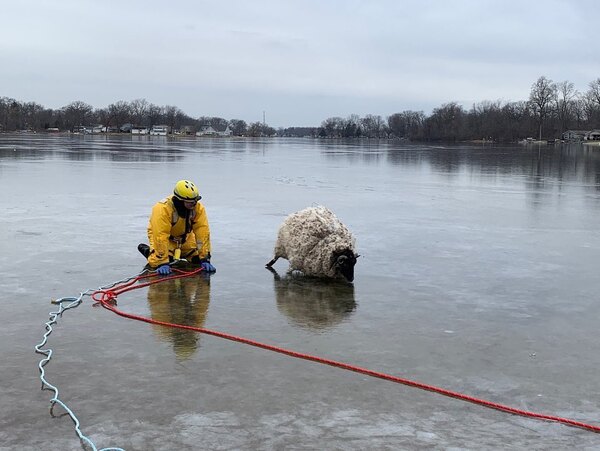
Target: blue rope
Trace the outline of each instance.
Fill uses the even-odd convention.
[[[45,323],[46,331],[41,342],[35,346],[35,352],[46,356],[38,364],[42,386],[42,390],[48,389],[54,392],[54,395],[50,401],[51,405],[51,414],[55,404],[61,406],[66,412],[74,423],[75,431],[83,446],[87,445],[94,451],[125,451],[124,449],[114,447],[98,449],[91,439],[82,433],[80,426],[80,422],[72,410],[59,398],[59,391],[57,387],[47,381],[44,367],[50,362],[53,353],[53,349],[41,349],[48,343],[48,338],[53,330],[52,326],[57,324],[59,318],[68,310],[78,307],[83,301],[84,296],[90,296],[95,290],[89,289],[80,293],[78,297],[63,297],[51,302],[59,306],[58,311],[53,311],[49,313],[49,321]],[[118,284],[127,282],[149,271],[145,270],[135,276],[124,279],[100,288],[105,289],[111,288]]]

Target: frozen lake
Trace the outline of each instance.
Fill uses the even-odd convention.
[[[204,327],[426,383],[522,409],[600,425],[598,320],[600,279],[597,274],[600,251],[600,151],[580,146],[516,147],[417,145],[382,142],[336,142],[305,139],[226,140],[0,134],[0,232],[0,310],[3,318],[1,383],[0,450],[81,450],[70,419],[49,415],[50,391],[41,391],[35,346],[42,338],[52,299],[69,296],[137,274],[146,263],[135,247],[146,240],[147,218],[154,203],[170,193],[176,180],[188,177],[198,185],[210,220],[215,274],[208,280],[199,277],[133,291],[119,297],[119,308],[137,314]],[[88,296],[81,306],[64,314],[47,345],[55,351],[45,373],[81,421],[81,429],[99,448],[117,446],[128,450],[439,449],[599,449],[600,435],[577,428],[514,416],[440,395],[209,336],[163,328],[129,320],[93,306]],[[278,226],[287,214],[314,204],[329,206],[356,236],[359,255],[353,286],[302,280],[277,281],[263,266],[271,257]],[[274,267],[283,277],[288,263],[281,259]]]

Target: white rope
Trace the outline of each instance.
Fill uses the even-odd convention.
[[[80,427],[80,422],[72,410],[60,399],[58,388],[47,380],[44,367],[50,362],[53,353],[52,349],[41,349],[48,343],[48,338],[53,330],[52,326],[57,324],[59,318],[68,310],[78,307],[83,301],[84,296],[90,296],[95,290],[89,289],[80,293],[78,297],[63,297],[51,302],[59,306],[58,311],[53,311],[49,313],[49,321],[45,323],[46,331],[41,342],[35,346],[35,352],[46,356],[38,364],[42,385],[41,390],[47,389],[53,391],[54,395],[50,401],[51,405],[50,411],[51,415],[55,405],[60,405],[66,412],[74,423],[75,431],[81,442],[82,446],[91,448],[92,451],[125,451],[121,448],[113,447],[98,449],[91,439],[83,434]],[[150,271],[145,270],[135,276],[129,277],[99,288],[100,290],[107,289],[114,287],[115,285],[128,282]]]

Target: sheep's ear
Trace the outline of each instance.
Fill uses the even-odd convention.
[[[355,258],[359,258],[361,256],[359,254],[355,254],[354,256]]]

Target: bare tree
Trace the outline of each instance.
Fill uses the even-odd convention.
[[[350,114],[347,118],[342,120],[338,125],[340,135],[346,138],[351,138],[360,137],[363,132],[361,125],[361,121],[360,117],[356,114]]]
[[[262,133],[262,123],[260,122],[254,122],[249,125],[248,130],[248,135],[251,137],[260,137]]]
[[[584,101],[586,109],[587,120],[589,127],[594,127],[600,120],[600,78],[599,78],[589,83],[589,88],[586,92],[584,96]]]
[[[163,119],[163,108],[159,106],[154,104],[150,104],[147,109],[147,122],[138,125],[144,125],[148,126],[161,124],[164,120]]]
[[[71,130],[75,127],[85,125],[87,121],[91,119],[93,115],[93,107],[90,105],[82,101],[75,101],[62,108],[63,115],[64,121],[64,125]]]
[[[500,141],[503,134],[502,113],[502,106],[500,101],[484,101],[473,105],[472,109],[468,113],[466,129],[466,134],[473,138],[496,141]]]
[[[434,140],[457,141],[466,138],[466,133],[465,122],[466,115],[463,107],[455,102],[444,104],[440,107],[433,110],[432,115],[426,119],[425,124],[426,132],[429,138]]]
[[[407,126],[405,118],[404,113],[394,113],[387,118],[388,126],[392,134],[398,138],[402,138],[407,137]]]
[[[591,99],[600,106],[600,78],[597,79],[589,83],[589,89],[587,92],[589,95],[590,99]]]
[[[99,109],[95,109],[92,116],[95,118],[96,122],[106,126],[110,125],[111,120],[111,115],[108,109],[109,108],[97,108]]]
[[[274,136],[276,133],[275,129],[267,125],[257,121],[258,122],[251,123],[248,128],[247,132],[248,136],[255,137],[267,137]]]
[[[166,105],[163,110],[164,112],[164,117],[166,121],[166,125],[170,126],[171,129],[175,129],[177,124],[177,118],[184,113],[176,106]]]
[[[538,119],[539,129],[539,140],[542,140],[542,130],[544,121],[553,107],[553,102],[556,98],[556,85],[550,80],[543,76],[542,76],[532,85],[529,100],[533,108]]]
[[[132,101],[131,100],[130,104],[132,120],[135,122],[135,125],[140,125],[144,124],[150,105],[146,99],[136,99]]]
[[[425,122],[425,115],[423,111],[416,111],[406,110],[400,113],[395,113],[388,117],[387,122],[388,127],[393,135],[399,138],[407,138],[412,139],[420,137],[422,135],[424,120]]]
[[[217,131],[221,131],[225,129],[229,125],[229,121],[223,118],[219,117],[201,116],[198,120],[201,125],[208,125],[212,127]]]
[[[28,102],[21,105],[22,109],[22,116],[25,122],[25,128],[32,130],[36,130],[42,128],[45,123],[48,116],[47,111],[43,106],[34,102]]]
[[[380,138],[384,132],[385,124],[381,116],[368,114],[363,118],[361,120],[361,126],[362,124],[364,134],[368,137],[373,138]]]
[[[564,132],[569,126],[573,118],[574,101],[578,94],[572,82],[564,81],[557,84],[557,96],[556,101],[558,118],[561,132]]]
[[[531,104],[527,101],[519,101],[515,102],[509,102],[502,107],[500,112],[501,122],[499,125],[499,140],[506,142],[513,142],[526,137],[531,136],[537,127],[537,122],[532,112]]]
[[[587,118],[585,102],[585,95],[579,94],[572,102],[571,112],[573,120],[576,124],[576,128],[583,128]]]
[[[341,137],[343,126],[344,120],[339,117],[330,117],[323,121],[321,125],[324,131],[326,137]]]
[[[247,130],[247,123],[243,120],[236,119],[232,119],[229,121],[229,125],[232,131],[232,134],[236,136],[241,136],[246,134]]]
[[[107,108],[109,115],[109,122],[106,124],[107,126],[112,124],[120,128],[124,124],[131,121],[131,109],[129,103],[125,101],[120,100],[113,104],[110,104]]]

